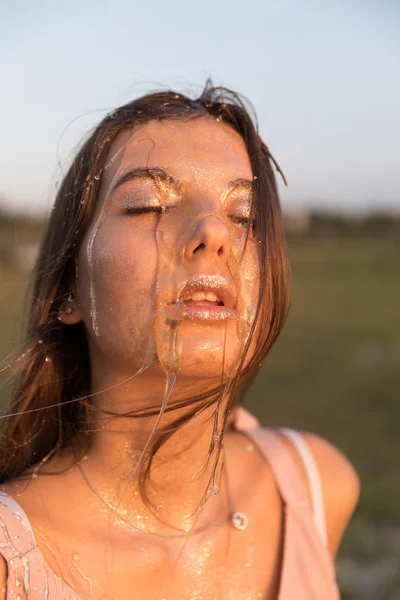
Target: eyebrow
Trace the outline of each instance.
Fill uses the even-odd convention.
[[[128,182],[137,179],[150,179],[154,184],[163,183],[173,189],[175,193],[180,193],[182,189],[182,183],[160,167],[137,167],[126,172],[119,178],[113,188],[113,191]],[[240,178],[229,182],[227,187],[230,193],[237,188],[241,187],[253,191],[253,181],[244,178]]]
[[[173,189],[175,193],[179,193],[181,191],[182,185],[179,180],[173,177],[160,167],[139,167],[130,170],[123,174],[117,181],[113,188],[113,191],[128,182],[138,179],[149,179],[156,184],[162,183]]]

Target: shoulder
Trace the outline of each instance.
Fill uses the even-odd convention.
[[[335,555],[347,525],[359,500],[360,490],[360,483],[358,475],[350,461],[335,447],[323,438],[311,433],[301,432],[302,437],[307,444],[315,460],[320,475],[325,513],[328,543],[329,550],[333,556]],[[290,441],[285,438],[285,443],[290,449],[303,475],[309,495],[308,482],[302,461]]]

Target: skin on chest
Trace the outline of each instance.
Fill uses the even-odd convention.
[[[247,531],[236,531],[229,523],[185,539],[160,541],[150,536],[132,535],[109,537],[95,543],[93,537],[60,534],[55,538],[53,532],[51,541],[44,532],[38,531],[38,542],[48,564],[81,598],[112,599],[124,600],[136,595],[144,600],[186,600],[190,598],[202,600],[215,600],[219,599],[246,600],[257,598],[268,598],[276,587],[280,563],[281,524],[278,519],[272,520],[271,515],[250,513],[250,521]]]
[[[38,478],[19,499],[32,524],[38,545],[49,567],[81,598],[130,600],[133,594],[143,600],[185,600],[192,598],[202,600],[252,600],[259,597],[267,600],[275,598],[282,561],[282,505],[272,473],[264,461],[244,438],[230,436],[228,440],[228,463],[234,509],[246,513],[249,526],[243,531],[236,530],[228,520],[228,514],[221,515],[223,524],[186,538],[168,539],[149,534],[139,533],[129,526],[116,522],[111,526],[109,509],[103,506],[103,512],[94,509],[93,498],[85,487],[80,494],[74,475]],[[18,489],[8,489],[11,496]]]
[[[133,593],[143,600],[186,600],[190,598],[202,600],[252,600],[259,597],[264,599],[275,598],[282,558],[282,505],[271,474],[264,462],[259,470],[256,463],[247,473],[246,486],[234,483],[244,476],[237,461],[238,470],[231,470],[237,507],[247,515],[249,523],[245,531],[236,530],[229,522],[183,539],[167,539],[147,534],[137,534],[130,526],[110,528],[108,519],[94,529],[88,529],[89,516],[83,509],[76,513],[76,519],[68,519],[68,527],[54,529],[42,528],[40,522],[35,529],[37,540],[47,563],[81,598],[112,599],[124,600],[132,597]],[[66,522],[57,518],[58,524]]]

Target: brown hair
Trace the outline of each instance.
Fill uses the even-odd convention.
[[[199,98],[194,100],[172,91],[164,91],[143,96],[108,114],[85,141],[72,163],[58,191],[33,274],[33,291],[24,354],[12,365],[17,378],[8,415],[3,424],[0,453],[0,482],[19,475],[29,466],[44,460],[50,453],[62,447],[85,429],[90,409],[90,372],[88,346],[83,325],[63,326],[57,318],[60,305],[68,295],[75,278],[75,266],[77,251],[94,215],[101,174],[105,166],[110,146],[121,132],[152,120],[195,118],[208,115],[227,124],[240,134],[246,145],[254,176],[253,212],[260,241],[259,248],[260,269],[262,274],[258,306],[247,349],[256,330],[258,339],[253,340],[255,351],[244,368],[245,353],[230,389],[231,398],[242,396],[282,328],[286,317],[289,301],[289,277],[281,212],[273,167],[279,168],[262,140],[242,98],[226,88],[215,88],[208,83]],[[193,406],[191,414],[176,422],[176,428],[196,413],[199,400],[217,401],[223,389],[217,389],[210,393],[188,399],[178,405]],[[173,432],[168,432],[153,443],[144,473],[148,473],[152,458],[159,447]],[[136,417],[158,414],[159,405],[145,411],[132,411],[129,416]],[[178,406],[172,403],[166,410],[172,410]]]

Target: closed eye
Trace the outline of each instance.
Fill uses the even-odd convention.
[[[128,207],[124,210],[124,214],[132,214],[137,215],[151,213],[157,213],[157,214],[161,213],[166,212],[166,207],[162,206],[145,206],[139,207],[141,206],[137,207]]]
[[[256,226],[256,221],[255,219],[251,219],[247,217],[244,217],[232,215],[230,217],[233,223],[240,225],[247,228],[251,228],[250,227],[254,230]]]

